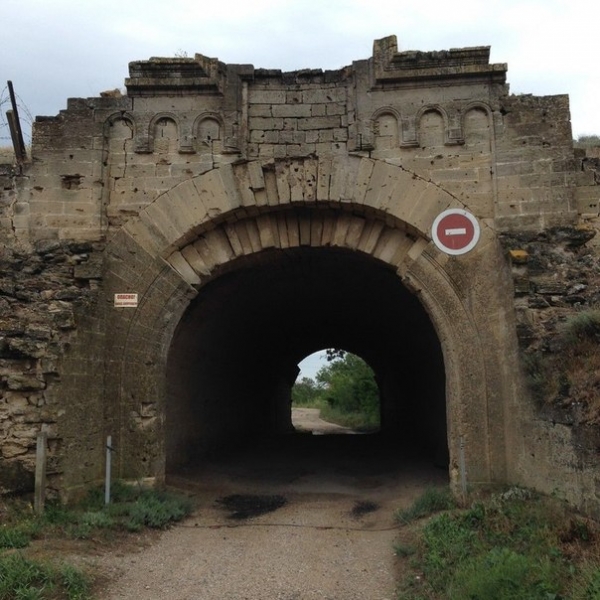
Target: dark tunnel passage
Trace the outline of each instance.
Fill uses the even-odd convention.
[[[310,353],[325,347],[341,348],[361,356],[374,370],[380,390],[381,428],[377,436],[380,442],[440,463],[447,459],[447,445],[444,365],[441,347],[432,323],[417,297],[408,291],[392,268],[366,255],[342,249],[303,248],[291,250],[272,250],[234,261],[203,287],[178,324],[169,352],[167,370],[166,439],[167,473],[172,473],[232,448],[261,439],[295,436],[291,421],[291,389],[298,373],[298,363]]]

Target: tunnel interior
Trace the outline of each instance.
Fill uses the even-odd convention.
[[[167,360],[166,439],[167,473],[172,473],[224,452],[268,437],[285,439],[295,435],[291,420],[291,389],[298,375],[298,363],[312,352],[327,347],[344,349],[360,356],[374,369],[380,392],[381,422],[378,440],[438,462],[447,461],[447,437],[444,364],[441,347],[433,326],[419,299],[404,286],[399,276],[388,265],[362,253],[341,249],[308,247],[284,250],[269,250],[231,262],[203,286],[188,308],[175,330]]]

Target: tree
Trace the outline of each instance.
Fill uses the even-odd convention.
[[[304,377],[295,383],[292,389],[292,403],[296,406],[315,406],[318,402],[319,397],[322,391],[318,384],[312,379],[308,377]]]
[[[359,357],[350,353],[344,353],[343,358],[336,358],[320,369],[316,376],[317,383],[322,389],[321,396],[333,410],[343,413],[361,413],[370,421],[379,422],[379,390],[372,369]]]

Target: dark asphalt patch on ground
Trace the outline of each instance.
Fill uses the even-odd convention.
[[[237,520],[242,520],[258,516],[272,512],[280,508],[286,504],[287,500],[284,496],[278,495],[261,495],[235,494],[217,499],[217,503],[223,506],[226,510],[230,512],[229,518]]]
[[[354,518],[359,518],[366,514],[374,512],[379,509],[379,505],[371,501],[357,501],[352,509],[351,513]]]

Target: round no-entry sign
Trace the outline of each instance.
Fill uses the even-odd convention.
[[[433,222],[432,231],[432,237],[437,248],[446,253],[452,255],[460,255],[469,251],[474,248],[478,241],[480,236],[480,227],[478,222],[472,214],[462,209],[448,209],[439,214]]]

